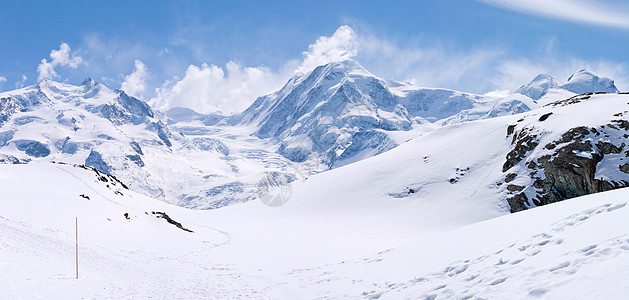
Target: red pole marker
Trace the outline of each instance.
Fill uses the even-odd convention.
[[[76,217],[75,222],[76,238],[75,236],[76,246],[75,252],[76,270],[76,279],[80,278],[79,277],[79,271],[78,252],[78,217]]]

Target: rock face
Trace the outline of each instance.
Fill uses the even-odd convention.
[[[623,119],[616,119],[610,123],[602,125],[596,128],[583,126],[571,128],[562,134],[558,139],[546,144],[539,144],[545,131],[527,127],[523,128],[513,136],[513,150],[508,153],[502,172],[516,171],[530,178],[529,184],[525,187],[514,188],[511,184],[507,188],[511,194],[507,199],[513,213],[530,207],[543,205],[589,194],[629,186],[629,166],[625,161],[629,155],[629,151],[626,147],[629,142],[629,122]],[[510,173],[505,176],[505,182],[512,181],[515,173]],[[537,154],[532,156],[533,149]]]

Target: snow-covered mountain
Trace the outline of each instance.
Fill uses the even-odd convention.
[[[159,113],[142,101],[88,79],[80,86],[49,81],[0,95],[0,162],[0,257],[0,298],[164,298],[359,299],[605,298],[618,299],[628,295],[629,234],[627,201],[629,180],[629,95],[616,92],[613,82],[584,71],[577,72],[564,86],[544,75],[508,98],[493,98],[442,89],[423,88],[377,78],[353,61],[328,64],[291,79],[281,91],[257,99],[249,109],[235,116],[200,114],[182,107]],[[75,275],[75,218],[78,218],[80,280],[72,280]],[[283,205],[272,209],[262,203],[267,195],[279,191]],[[589,93],[574,94],[581,87]]]
[[[170,130],[167,123],[171,122],[177,111],[169,111],[168,117],[154,110],[145,102],[130,96],[119,90],[114,91],[88,78],[82,85],[77,86],[45,80],[33,86],[0,94],[0,104],[2,119],[0,130],[0,161],[7,163],[25,163],[31,161],[59,161],[92,166],[103,172],[117,176],[135,190],[148,196],[183,206],[199,208],[214,208],[255,199],[260,179],[269,174],[276,176],[293,176],[293,170],[286,159],[272,151],[273,147],[256,138],[251,138],[239,128],[218,129],[207,127],[210,117],[206,116],[199,120],[190,117],[191,113],[187,111],[180,112],[180,125],[175,132]],[[184,124],[199,124],[198,128],[189,127]]]
[[[550,74],[540,74],[534,78],[531,82],[521,87],[514,92],[530,97],[531,99],[538,100],[545,95],[551,89],[558,89],[559,85]]]
[[[550,74],[541,74],[536,77],[529,83],[521,87],[514,92],[526,96],[534,100],[539,100],[550,92],[554,92],[550,100],[560,100],[556,94],[562,94],[566,98],[577,94],[592,93],[617,93],[619,92],[612,79],[601,77],[594,73],[585,69],[580,69],[570,76],[565,84],[561,84],[554,79]]]
[[[415,125],[429,123],[450,124],[522,112],[531,109],[518,100],[507,101],[444,89],[423,88],[379,78],[370,73],[355,61],[348,60],[320,66],[308,73],[295,75],[280,91],[259,98],[239,116],[232,118],[231,122],[256,126],[255,135],[261,138],[270,138],[280,143],[279,152],[292,161],[301,162],[315,158],[331,168],[385,152],[397,146],[397,142],[388,134],[394,131],[410,131]]]
[[[208,209],[257,199],[269,184],[306,178],[313,174],[359,161],[388,151],[409,140],[442,128],[472,121],[522,113],[540,108],[547,103],[574,96],[548,76],[538,76],[524,91],[535,91],[532,97],[542,96],[537,100],[518,93],[505,98],[494,98],[443,89],[423,88],[375,77],[355,61],[348,60],[320,66],[305,74],[296,75],[279,91],[259,98],[243,113],[230,117],[214,114],[200,114],[186,108],[175,108],[163,113],[153,109],[146,103],[119,90],[111,90],[89,78],[77,86],[45,80],[33,86],[0,94],[0,162],[19,163],[40,160],[84,164],[118,177],[136,191],[180,206]],[[613,81],[579,70],[568,83],[585,89],[603,86]],[[483,153],[471,153],[480,157]]]

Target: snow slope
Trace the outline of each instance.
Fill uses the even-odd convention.
[[[1,268],[0,297],[4,299],[36,298],[57,299],[97,298],[102,299],[161,298],[178,299],[323,299],[327,298],[380,299],[418,298],[423,299],[529,298],[566,299],[623,299],[629,294],[626,265],[629,261],[629,243],[627,198],[629,191],[624,189],[592,195],[464,226],[453,226],[448,230],[427,221],[423,227],[385,211],[377,203],[367,202],[350,192],[343,194],[346,210],[341,218],[337,206],[299,194],[284,207],[271,209],[256,201],[211,211],[186,210],[128,191],[119,185],[101,181],[93,171],[70,166],[46,163],[32,163],[27,165],[0,165],[0,187],[3,191],[0,216],[0,264]],[[81,279],[74,280],[74,217],[79,219]],[[154,215],[153,211],[164,212],[192,232],[186,232]],[[313,176],[307,181],[345,169],[339,169]],[[303,183],[295,186],[296,193],[307,187]],[[468,218],[462,209],[458,217]],[[441,203],[432,203],[435,210]]]

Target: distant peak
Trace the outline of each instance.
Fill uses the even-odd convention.
[[[584,68],[581,68],[575,72],[569,77],[567,81],[569,82],[579,77],[591,77],[598,78],[599,76],[593,72],[588,70]]]
[[[608,78],[602,77],[591,71],[584,68],[578,70],[569,77],[567,83],[560,87],[561,88],[577,94],[581,94],[590,92],[594,92],[617,93],[619,92],[615,85],[614,80]]]
[[[95,80],[93,78],[89,77],[88,77],[82,82],[81,86],[83,86],[87,88],[90,88],[96,85],[97,84]]]
[[[534,82],[544,80],[554,80],[554,79],[550,74],[544,73],[542,73],[538,75],[531,81]]]
[[[37,83],[37,86],[45,86],[49,84],[49,83],[53,81],[47,78],[45,78],[41,80]]]
[[[375,76],[365,69],[361,64],[354,60],[343,60],[329,63],[318,67],[314,69],[312,73],[328,74],[333,73],[341,73],[345,75],[345,76],[349,75],[370,76]]]
[[[357,69],[361,70],[365,70],[365,69],[361,64],[354,60],[349,59],[347,60],[332,62],[325,65],[325,66],[337,69],[343,69],[348,70],[348,71]]]
[[[529,83],[520,87],[515,92],[529,97],[530,99],[538,100],[542,97],[547,93],[549,89],[553,89],[558,87],[558,84],[551,75],[544,73],[538,75]]]

